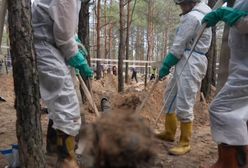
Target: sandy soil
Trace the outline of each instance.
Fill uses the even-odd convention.
[[[195,118],[193,131],[192,146],[191,152],[183,156],[172,156],[167,154],[167,149],[177,143],[169,143],[158,140],[154,140],[154,148],[157,155],[155,161],[156,162],[149,167],[154,168],[197,168],[203,165],[209,165],[217,159],[217,149],[216,145],[212,140],[210,132],[208,111],[207,110],[208,106],[202,103],[198,100],[195,109]],[[139,83],[138,84],[130,83],[125,89],[125,93],[117,94],[117,79],[112,76],[106,76],[105,78],[99,81],[93,81],[92,85],[94,97],[98,107],[100,107],[100,101],[103,96],[108,97],[111,102],[111,106],[113,111],[133,113],[138,104],[143,100],[147,91],[143,91],[143,84]],[[4,97],[8,102],[0,102],[0,150],[9,148],[12,144],[17,143],[15,132],[15,126],[16,116],[14,106],[14,97],[13,80],[11,75],[1,75],[0,78],[1,83],[0,88],[0,96]],[[154,122],[162,106],[164,89],[166,86],[167,81],[160,82],[146,105],[140,115],[145,118],[145,119],[152,129],[156,132],[163,130],[163,115],[159,121],[158,126],[155,126]],[[90,123],[94,122],[96,118],[91,108],[87,105],[81,108],[82,113],[84,112],[86,123]],[[47,115],[42,115],[42,126],[44,141],[45,143],[47,124],[48,122]],[[0,168],[3,168],[6,164],[0,155]],[[179,133],[177,133],[177,138],[179,138]],[[153,85],[149,82],[149,86]]]

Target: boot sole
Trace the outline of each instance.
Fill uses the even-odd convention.
[[[186,154],[190,152],[191,150],[190,148],[189,150],[183,153],[179,153],[173,152],[169,150],[168,153],[169,154],[174,156],[178,156]]]

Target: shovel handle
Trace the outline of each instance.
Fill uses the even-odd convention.
[[[99,116],[100,118],[100,114],[93,99],[91,94],[86,85],[81,76],[79,74],[78,78],[80,83],[80,85],[84,92],[87,98],[94,110],[98,118]]]

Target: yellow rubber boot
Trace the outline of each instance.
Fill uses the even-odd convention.
[[[74,152],[75,146],[75,137],[71,136],[66,134],[61,131],[57,131],[57,141],[58,155],[58,159],[57,163],[56,168],[79,168],[78,163],[77,165],[75,150]]]
[[[174,147],[170,149],[169,148],[169,153],[175,155],[183,155],[187,153],[191,150],[190,144],[190,140],[192,135],[192,122],[184,123],[181,122],[181,134],[179,143]]]
[[[165,125],[165,131],[156,135],[157,138],[162,140],[171,142],[175,141],[175,137],[177,126],[177,118],[175,113],[170,113],[172,114],[166,114]]]

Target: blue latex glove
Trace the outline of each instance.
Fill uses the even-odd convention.
[[[179,59],[175,57],[172,53],[169,53],[165,58],[162,65],[161,69],[159,71],[159,79],[161,79],[168,75],[170,72],[171,67],[177,64],[179,60]]]
[[[223,21],[231,27],[231,26],[235,25],[240,18],[244,16],[248,15],[248,12],[243,11],[234,9],[233,8],[225,7],[221,7],[216,10],[211,12],[204,17],[202,21],[202,23],[207,23],[207,27],[214,26],[220,21]]]
[[[83,54],[82,54],[79,50],[76,55],[70,58],[68,62],[70,66],[74,67],[75,68],[79,69],[81,75],[83,75],[89,78],[92,78],[93,76],[93,71],[89,66],[86,59],[85,58]]]

